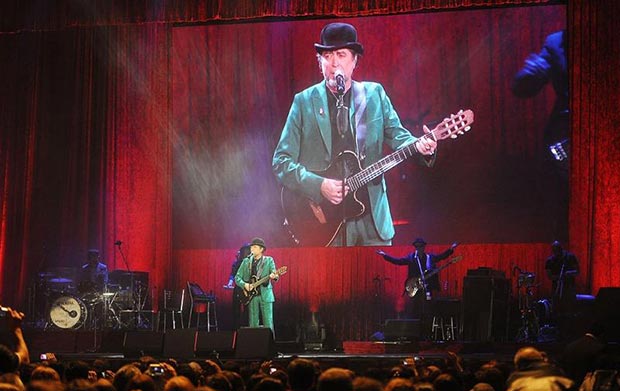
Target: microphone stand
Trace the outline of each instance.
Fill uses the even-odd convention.
[[[118,248],[127,271],[130,277],[130,282],[131,304],[131,312],[137,317],[136,303],[134,287],[134,273],[130,269],[127,259],[121,247],[123,242],[117,241],[115,244]],[[139,324],[138,319],[134,319],[135,321],[134,325],[137,329],[138,322]]]
[[[348,112],[345,108],[343,98],[344,100],[344,86],[338,86],[338,92],[336,105],[337,109],[336,123],[338,132],[341,138],[344,139],[348,130],[346,125],[349,123],[348,118]],[[348,245],[347,241],[346,212],[345,181],[347,173],[345,160],[342,158],[341,177],[341,191],[342,197],[341,206],[342,210],[341,229],[341,246],[345,247]],[[345,115],[346,121],[342,122],[338,114]],[[339,153],[345,152],[342,149]]]

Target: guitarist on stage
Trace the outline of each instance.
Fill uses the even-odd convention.
[[[458,243],[454,243],[445,251],[439,254],[429,254],[425,252],[426,243],[424,239],[420,238],[416,238],[412,244],[416,250],[401,258],[392,257],[381,250],[376,251],[387,261],[396,265],[404,265],[408,266],[408,270],[407,281],[420,278],[422,282],[422,286],[419,292],[417,292],[409,302],[412,309],[407,312],[418,318],[422,316],[422,311],[425,306],[424,302],[432,299],[432,293],[440,290],[439,275],[435,274],[427,279],[422,276],[436,269],[438,263],[452,255]]]
[[[259,327],[259,313],[262,318],[262,325],[271,329],[273,334],[275,332],[273,321],[273,303],[275,300],[271,280],[276,280],[280,277],[276,272],[276,266],[273,258],[263,254],[266,249],[265,241],[260,238],[253,238],[250,244],[250,249],[251,253],[243,260],[236,274],[235,279],[236,284],[244,290],[244,295],[251,299],[247,305],[249,318],[249,327]],[[269,277],[264,284],[254,287],[253,282],[265,277]]]
[[[352,151],[363,169],[383,158],[384,144],[394,151],[407,144],[415,144],[414,152],[422,163],[431,166],[434,162],[437,141],[431,137],[415,138],[402,124],[383,87],[379,83],[353,81],[352,75],[364,51],[353,26],[346,23],[330,23],[323,28],[320,35],[320,43],[314,44],[319,68],[323,77],[322,81],[296,94],[273,156],[272,168],[278,180],[285,188],[302,195],[315,203],[341,204],[349,191],[349,186],[343,186],[342,180],[320,175],[319,171],[323,171],[331,167],[341,152]],[[381,175],[357,191],[358,198],[367,199],[368,204],[361,214],[351,218],[342,218],[347,221],[338,228],[338,233],[328,244],[332,246],[390,245],[395,232],[390,211],[384,177]],[[346,242],[343,242],[343,227],[346,233]],[[315,210],[317,216],[321,216],[321,210]],[[345,174],[335,178],[346,178]],[[301,241],[300,245],[310,245]],[[431,131],[424,127],[425,133]]]

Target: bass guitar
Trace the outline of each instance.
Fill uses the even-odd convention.
[[[419,290],[426,290],[423,279],[420,277],[411,277],[406,281],[405,288],[408,296],[412,298],[417,294]],[[446,264],[445,264],[424,274],[424,281],[440,272],[446,268],[459,261],[462,259],[462,256],[458,256],[448,261]],[[428,294],[426,298],[430,300],[430,296]]]
[[[268,275],[258,280],[256,276],[252,276],[251,280],[249,290],[243,289],[243,294],[240,298],[240,302],[244,305],[247,305],[253,298],[259,294],[258,287],[270,279],[270,275]],[[283,266],[276,270],[275,274],[279,277],[287,272],[287,266]]]
[[[350,191],[340,204],[335,205],[326,200],[317,203],[299,193],[283,188],[281,194],[281,201],[285,219],[285,224],[296,244],[307,246],[329,246],[335,238],[344,220],[362,215],[367,208],[366,201],[357,196],[357,191],[399,164],[416,154],[415,143],[410,143],[363,169],[357,155],[351,151],[344,151],[338,155],[326,170],[320,171],[314,171],[314,173],[325,178],[336,179],[342,179],[344,174],[344,180]],[[470,129],[474,119],[474,114],[472,110],[462,110],[445,119],[429,132],[420,137],[437,141],[449,138],[455,138]]]

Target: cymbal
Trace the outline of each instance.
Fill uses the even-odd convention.
[[[49,280],[49,282],[54,283],[69,283],[73,282],[73,280],[66,278],[53,278]]]

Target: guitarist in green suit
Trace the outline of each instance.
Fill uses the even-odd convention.
[[[274,260],[272,257],[263,254],[266,249],[265,241],[260,238],[253,238],[249,247],[251,252],[242,262],[235,276],[235,283],[244,290],[244,295],[249,301],[248,305],[249,327],[259,327],[259,313],[262,317],[262,323],[264,327],[269,327],[274,333],[273,314],[273,303],[275,300],[271,280],[277,280],[279,277]],[[257,286],[253,286],[253,283],[264,278],[266,282]]]
[[[352,152],[360,169],[366,168],[382,158],[384,144],[394,150],[408,144],[413,144],[412,155],[418,155],[420,162],[430,166],[434,163],[436,140],[431,137],[416,138],[403,126],[384,89],[380,84],[372,82],[359,82],[352,80],[352,75],[363,52],[363,46],[357,41],[357,31],[352,25],[344,23],[330,23],[322,29],[320,37],[321,42],[314,45],[317,52],[318,65],[324,80],[296,94],[273,156],[272,168],[277,178],[284,188],[300,195],[321,206],[313,205],[313,218],[320,220],[325,219],[326,208],[342,204],[343,209],[347,207],[347,198],[351,189],[348,184],[343,185],[342,177],[347,179],[348,165],[341,162],[342,167],[334,168],[343,175],[331,176],[321,173],[334,165],[343,151]],[[342,219],[329,243],[315,243],[319,245],[345,246],[366,245],[389,245],[395,233],[387,197],[385,181],[382,174],[358,189],[354,195],[364,207],[352,217],[346,217],[346,209],[341,213]],[[301,223],[292,230],[303,228],[315,229],[310,225]],[[301,245],[312,245],[313,243],[301,240]],[[431,132],[425,125],[425,132]]]

